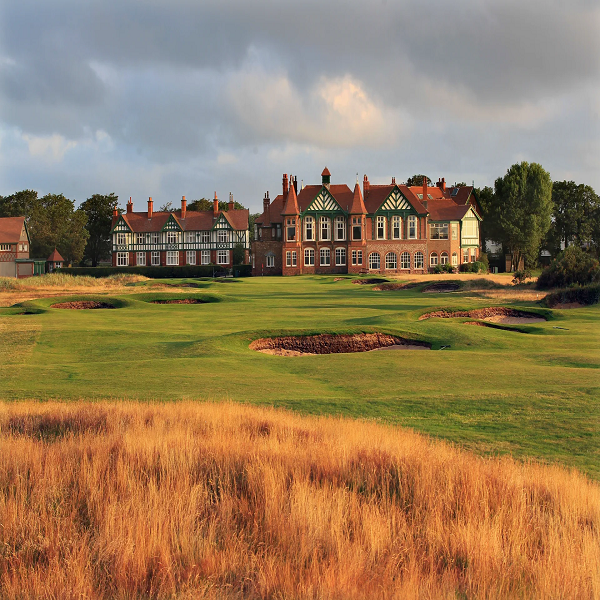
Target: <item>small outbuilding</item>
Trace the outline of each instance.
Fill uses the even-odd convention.
[[[62,268],[65,261],[56,248],[55,248],[46,261],[47,265],[47,271],[52,272]]]

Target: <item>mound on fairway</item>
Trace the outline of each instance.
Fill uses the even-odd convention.
[[[423,288],[422,293],[445,293],[454,292],[460,290],[461,286],[459,282],[446,281],[430,284]]]
[[[390,283],[384,283],[377,285],[372,288],[375,291],[382,291],[405,290],[412,289],[420,285],[420,282]]]
[[[254,341],[249,345],[250,349],[275,355],[292,356],[340,353],[368,352],[373,350],[410,349],[430,349],[430,345],[425,342],[409,340],[388,334],[376,333],[365,333],[361,334],[343,335],[324,334],[308,336],[290,336],[271,338],[261,338]]]
[[[83,310],[92,309],[112,309],[116,308],[114,305],[107,302],[99,301],[95,301],[90,300],[86,301],[71,301],[59,303],[51,305],[52,308],[63,309]]]
[[[382,278],[368,278],[364,279],[358,279],[352,280],[353,285],[354,284],[363,285],[369,285],[376,284],[387,283],[387,280]]]
[[[439,318],[451,318],[470,317],[483,320],[488,322],[510,324],[546,322],[546,320],[543,316],[514,309],[503,307],[487,307],[489,308],[475,309],[466,311],[462,310],[453,311],[444,309],[424,314],[418,318],[422,320],[436,317]]]
[[[198,298],[180,298],[178,299],[161,299],[152,301],[153,304],[204,304],[208,302],[204,299]]]

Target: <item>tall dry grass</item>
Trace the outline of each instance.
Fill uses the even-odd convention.
[[[402,430],[350,420],[302,417],[279,411],[227,404],[25,404],[0,404],[0,598],[591,598],[600,596],[600,487],[581,475],[555,467],[516,463],[509,459],[483,459]]]

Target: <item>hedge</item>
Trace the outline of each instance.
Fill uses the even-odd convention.
[[[487,273],[488,267],[484,262],[476,261],[474,262],[464,263],[459,266],[459,272],[476,273]]]
[[[552,307],[558,304],[578,302],[579,304],[586,305],[591,305],[600,302],[600,285],[590,285],[586,286],[579,286],[558,290],[545,296],[544,302],[548,307]]]
[[[66,267],[61,269],[62,273],[70,274],[75,276],[79,275],[95,277],[99,278],[121,273],[141,275],[154,279],[171,278],[185,278],[220,277],[231,274],[237,277],[246,277],[251,275],[252,265],[235,265],[227,270],[220,266],[204,265],[186,265],[184,266],[140,266],[118,267]]]

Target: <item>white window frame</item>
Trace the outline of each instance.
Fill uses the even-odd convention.
[[[297,253],[296,251],[292,251],[292,267],[296,267],[297,265]]]
[[[160,252],[158,251],[152,251],[151,254],[151,266],[160,266]]]
[[[469,250],[468,248],[464,248],[462,253],[463,255],[463,263],[468,263],[469,261]]]
[[[166,234],[166,243],[169,244],[177,244],[178,242],[178,235],[176,231],[167,231]]]
[[[444,251],[445,252],[441,252],[440,257],[440,264],[443,265],[447,265],[449,262],[449,258],[448,254]]]
[[[116,236],[116,244],[119,245],[126,245],[127,243],[127,234],[122,232],[118,232]]]
[[[286,267],[290,267],[292,266],[291,255],[292,254],[291,251],[286,251]]]
[[[310,216],[306,216],[304,220],[304,239],[307,241],[315,241],[314,218]],[[308,235],[310,230],[310,236]]]
[[[321,216],[319,220],[319,225],[320,241],[331,241],[331,219],[325,216]]]
[[[286,222],[286,237],[287,241],[295,241],[296,235],[296,227],[295,218],[288,218]],[[292,235],[289,234],[292,233]]]
[[[343,216],[336,216],[334,225],[335,229],[335,237],[336,241],[346,241],[346,227],[345,220]]]
[[[455,251],[452,255],[451,259],[453,267],[458,265],[458,256],[456,252]]]
[[[392,239],[397,240],[402,238],[402,228],[401,217],[395,214],[392,218]],[[399,235],[396,235],[396,231],[397,233]]]
[[[377,216],[376,223],[376,239],[381,240],[386,240],[386,218],[383,216]]]
[[[435,240],[448,240],[449,238],[448,223],[430,223],[430,239]]]
[[[129,253],[127,252],[117,252],[117,266],[129,266]]]
[[[380,270],[381,263],[381,259],[380,254],[376,252],[372,252],[369,256],[369,269],[372,270]]]
[[[356,217],[356,216],[352,218],[352,240],[357,241],[363,240],[362,239],[362,218],[360,217]],[[355,228],[359,229],[360,233],[359,237],[355,237]]]
[[[226,229],[219,229],[217,232],[217,243],[226,243],[230,240],[228,235],[229,231]],[[219,264],[221,263],[216,263]]]
[[[274,253],[270,252],[265,255],[265,267],[268,268],[274,268],[275,264],[275,258]]]
[[[146,253],[144,252],[137,252],[136,255],[136,265],[141,266],[146,266]]]
[[[179,251],[167,251],[166,258],[166,265],[171,266],[178,266],[179,264]]]
[[[338,266],[345,266],[346,264],[346,248],[344,247],[340,247],[335,249],[335,265]]]
[[[436,252],[432,252],[430,255],[430,266],[432,267],[437,266],[438,262],[438,256]]]
[[[397,256],[395,252],[388,252],[385,256],[385,269],[388,270],[396,270],[397,268]],[[393,257],[393,260],[390,258]]]
[[[206,265],[210,264],[210,250],[201,250],[201,265]]]
[[[408,239],[417,239],[417,217],[411,214],[408,218]]]
[[[320,260],[319,262],[319,266],[331,266],[331,252],[329,248],[320,248],[319,256]]]
[[[410,253],[406,251],[405,251],[401,253],[400,262],[400,268],[403,269],[410,269],[411,258],[410,257]]]
[[[304,265],[307,266],[314,266],[315,262],[315,252],[313,248],[309,248],[304,250]]]
[[[217,250],[217,265],[225,265],[229,264],[229,250]]]
[[[453,240],[457,240],[458,238],[458,224],[456,223],[452,223],[451,226],[451,239]]]
[[[476,250],[475,248],[471,248],[470,251],[470,262],[475,262],[476,260]]]
[[[201,234],[201,243],[206,244],[210,244],[210,231],[202,231]]]
[[[146,237],[144,233],[140,233],[136,234],[136,243],[139,245],[145,244],[145,237]]]
[[[416,251],[414,255],[414,268],[417,269],[423,269],[424,267],[424,256],[423,252],[419,251]]]
[[[192,250],[188,250],[187,252],[186,250],[186,264],[189,265],[196,265],[196,259],[197,261],[196,255],[196,251]]]
[[[154,233],[151,233],[151,243],[154,244],[159,244],[160,242],[160,233],[156,232],[152,232]]]
[[[185,232],[185,239],[186,243],[194,243],[195,241],[195,232],[193,231],[189,231]]]

